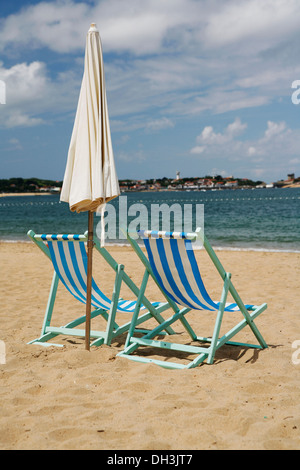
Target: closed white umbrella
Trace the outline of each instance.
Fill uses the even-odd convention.
[[[84,71],[78,104],[74,125],[70,143],[67,162],[60,199],[69,203],[70,210],[78,212],[88,211],[88,257],[86,323],[86,349],[89,349],[90,339],[91,287],[92,267],[93,227],[93,216],[94,212],[104,207],[103,205],[120,194],[118,180],[115,168],[110,129],[106,95],[104,71],[101,42],[99,32],[94,22],[87,33],[86,42]]]

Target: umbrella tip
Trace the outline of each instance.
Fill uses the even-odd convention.
[[[98,31],[96,23],[91,23],[90,27],[89,32],[98,32]]]

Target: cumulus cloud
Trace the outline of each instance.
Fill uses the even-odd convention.
[[[264,138],[263,140],[268,141],[271,139],[272,139],[281,134],[282,136],[285,132],[287,127],[285,122],[281,122],[277,123],[270,121],[268,121],[267,124],[267,130],[265,131]]]
[[[71,106],[75,107],[80,82],[70,73],[67,78],[64,74],[58,74],[55,79],[51,79],[46,64],[40,61],[36,61],[29,63],[19,63],[7,68],[0,61],[0,77],[5,82],[6,88],[6,105],[1,107],[0,120],[0,126],[8,128],[15,127],[30,127],[42,124],[49,121],[51,115],[63,113],[70,110]],[[48,112],[48,118],[42,117]]]
[[[243,123],[237,118],[221,132],[215,132],[212,126],[206,126],[196,138],[197,145],[191,148],[190,153],[204,160],[214,159],[222,161],[226,160],[232,168],[232,172],[235,174],[240,171],[242,175],[244,170],[250,163],[251,169],[249,173],[256,177],[261,176],[267,177],[271,168],[275,167],[285,175],[287,172],[287,165],[292,165],[294,168],[299,166],[299,158],[295,156],[299,154],[300,142],[300,136],[299,131],[290,129],[285,122],[279,122],[267,121],[265,129],[261,137],[255,140],[244,139],[240,138],[247,127],[247,123]]]
[[[21,49],[29,46],[35,49],[45,47],[57,52],[67,52],[77,50],[82,48],[82,35],[88,23],[88,19],[90,8],[87,4],[73,2],[69,0],[56,1],[52,2],[43,2],[33,5],[23,7],[19,12],[10,15],[6,18],[0,20],[0,50],[5,52],[5,48],[9,46],[14,46]]]
[[[196,142],[202,146],[197,146],[191,149],[191,153],[203,153],[207,147],[216,146],[221,146],[233,140],[235,136],[237,136],[243,132],[247,128],[247,124],[241,122],[240,118],[236,118],[234,122],[230,123],[224,131],[223,133],[215,133],[212,126],[206,126],[201,133],[196,139]]]
[[[298,19],[300,11],[300,6],[298,0],[249,0],[246,2],[241,2],[237,0],[222,3],[223,7],[214,10],[213,14],[209,16],[205,32],[205,36],[207,43],[214,46],[219,45],[226,46],[230,44],[238,45],[241,48],[255,48],[254,52],[263,47],[270,46],[281,41],[282,37],[289,38],[296,32],[298,32]]]
[[[190,150],[191,155],[192,154],[200,154],[204,152],[205,151],[205,147],[203,146],[196,146],[194,147]]]
[[[46,69],[44,64],[36,61],[30,64],[23,63],[17,64],[7,69],[3,67],[3,63],[0,63],[0,75],[6,85],[6,105],[1,109],[0,120],[0,125],[7,127],[30,126],[41,124],[43,120],[34,116],[36,109],[36,102],[42,98],[43,92],[47,87],[47,82]]]

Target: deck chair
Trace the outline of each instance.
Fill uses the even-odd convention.
[[[87,233],[83,235],[73,235],[35,234],[31,229],[27,235],[43,252],[53,262],[54,272],[46,310],[40,337],[29,342],[28,344],[40,344],[46,346],[63,346],[47,341],[59,335],[67,335],[85,337],[85,329],[75,328],[85,322],[85,315],[75,319],[63,326],[57,327],[51,325],[52,316],[58,285],[60,281],[71,295],[72,294],[79,302],[86,303],[87,259],[85,244],[87,240]],[[94,243],[97,250],[116,273],[112,297],[110,300],[98,287],[94,279],[92,279],[92,294],[91,303],[95,310],[91,312],[91,319],[100,315],[107,321],[105,331],[91,331],[90,336],[93,340],[90,346],[110,345],[113,338],[114,338],[129,330],[130,321],[120,326],[115,322],[117,313],[135,313],[138,318],[136,324],[140,324],[154,317],[160,325],[164,320],[161,313],[169,307],[167,303],[151,302],[143,295],[144,289],[140,290],[125,272],[124,266],[117,263],[105,248],[100,247],[99,241],[95,238]],[[126,283],[137,299],[133,301],[124,300],[119,298],[122,281]],[[168,328],[166,333],[173,333],[172,329]]]
[[[149,231],[139,231],[138,234],[145,244],[148,260],[135,239],[127,233],[127,239],[145,266],[148,273],[154,280],[174,312],[166,321],[142,337],[134,336],[137,316],[133,315],[131,327],[128,332],[125,348],[118,355],[133,360],[143,362],[152,362],[166,368],[193,368],[205,361],[209,364],[213,363],[216,351],[225,344],[244,346],[262,349],[268,347],[253,320],[268,307],[266,302],[259,306],[249,305],[244,305],[232,283],[230,274],[225,271],[215,252],[200,228],[195,233],[189,234],[184,233]],[[204,285],[195,257],[193,245],[196,241],[201,242],[221,277],[223,286],[222,294],[219,302],[214,302],[209,295]],[[212,337],[198,337],[185,317],[185,315],[192,310],[204,310],[217,313]],[[195,359],[191,361],[186,365],[180,363],[154,359],[137,354],[137,349],[144,346],[165,349],[169,351],[179,351],[197,355]],[[179,320],[192,339],[202,344],[190,345],[152,339],[156,336],[162,334],[162,330]],[[220,338],[219,337],[223,316],[239,310],[244,318],[235,326]],[[248,325],[250,327],[259,344],[255,345],[235,342],[229,340]],[[227,297],[229,291],[235,303],[227,303]]]

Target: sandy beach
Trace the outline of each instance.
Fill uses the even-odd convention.
[[[1,278],[0,339],[6,346],[6,361],[0,365],[0,450],[43,449],[170,450],[232,449],[287,450],[300,448],[300,345],[299,306],[300,254],[241,251],[217,251],[226,270],[232,273],[232,280],[243,301],[258,304],[267,301],[268,309],[255,321],[270,348],[263,350],[257,350],[228,346],[218,350],[214,365],[205,364],[190,370],[167,370],[151,364],[141,364],[115,356],[122,350],[126,337],[115,340],[111,347],[104,346],[85,351],[83,339],[65,338],[55,340],[64,344],[63,348],[28,345],[29,341],[39,336],[52,278],[51,262],[31,243],[4,243],[0,244]],[[75,300],[60,285],[53,318],[58,326],[84,313],[84,306]],[[128,273],[137,284],[141,283],[143,270],[139,260],[129,248],[115,246],[108,249],[117,261],[124,264]],[[94,277],[108,296],[112,292],[114,274],[95,251],[94,258]],[[204,264],[203,272],[207,272],[207,288],[215,300],[219,300],[222,286],[213,268],[208,269],[205,255],[201,250],[197,255],[199,262]],[[215,316],[206,313],[191,312],[194,329],[200,334],[210,335]],[[163,300],[154,283],[150,282],[147,292],[149,300]],[[241,338],[251,342],[254,338],[249,330],[241,332]],[[134,298],[125,288],[122,292],[122,298]],[[184,335],[179,325],[178,334]],[[297,339],[299,355],[295,347]]]
[[[53,194],[49,192],[33,192],[21,193],[15,192],[17,193],[0,193],[0,197],[11,197],[36,196],[47,196]]]

